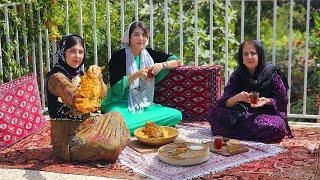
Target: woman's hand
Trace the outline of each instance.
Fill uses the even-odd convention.
[[[184,62],[180,60],[177,60],[177,66],[179,66],[177,67],[184,66]]]
[[[152,73],[155,75],[159,73],[164,67],[163,63],[156,63],[150,68],[152,69]]]
[[[88,69],[88,73],[90,73],[95,74],[98,78],[102,79],[102,71],[104,68],[105,67],[100,67],[96,65],[91,65]]]
[[[100,88],[101,86],[100,91],[100,96],[101,98],[105,96],[107,92],[107,88],[103,80],[102,71],[105,67],[103,66],[104,67],[100,67],[96,65],[91,65],[88,69],[88,71],[86,72],[93,74],[97,76],[99,80],[101,85]]]
[[[148,74],[148,68],[143,68],[145,69],[139,69],[141,70],[137,71],[138,75],[138,77],[143,78],[147,78]]]
[[[255,104],[251,104],[251,107],[256,108],[261,107],[265,105],[270,105],[271,104],[271,100],[269,98],[261,97],[259,99],[258,97],[258,102]]]
[[[227,100],[226,105],[228,107],[233,107],[236,103],[241,102],[251,103],[250,102],[250,93],[243,91],[239,93],[232,97]]]
[[[142,78],[147,79],[148,77],[148,68],[143,68],[145,69],[141,69],[135,72],[128,76],[128,84],[130,85],[134,80],[138,78]]]
[[[243,91],[239,93],[235,96],[237,102],[243,102],[250,103],[250,93]]]

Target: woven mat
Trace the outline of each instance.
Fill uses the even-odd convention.
[[[213,173],[225,170],[229,168],[238,166],[244,163],[276,155],[287,151],[285,148],[275,145],[252,142],[244,141],[243,144],[249,147],[249,151],[245,153],[234,155],[235,156],[226,157],[212,153],[210,155],[210,159],[206,162],[198,165],[182,167],[170,165],[162,162],[158,159],[157,153],[141,154],[128,147],[123,151],[119,158],[121,163],[127,166],[136,172],[153,179],[183,179],[190,178],[201,177],[207,174]],[[197,125],[185,125],[183,126],[177,126],[179,133],[179,138],[190,142],[194,142],[198,143],[205,142],[212,140],[212,135],[209,127],[204,127]]]

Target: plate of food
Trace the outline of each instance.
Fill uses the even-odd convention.
[[[179,166],[184,166],[195,165],[203,163],[207,161],[210,157],[210,153],[209,146],[205,144],[196,143],[188,142],[182,142],[178,143],[171,143],[163,146],[158,149],[158,155],[160,160],[168,164]]]
[[[177,129],[172,127],[166,126],[160,126],[152,122],[147,122],[144,127],[139,128],[134,131],[134,134],[137,139],[141,142],[148,145],[155,145],[159,146],[160,145],[164,145],[172,142],[175,140],[179,133]]]
[[[241,142],[239,140],[235,139],[228,139],[220,140],[223,142],[218,144],[220,137],[217,138],[215,138],[214,141],[209,142],[207,143],[209,147],[211,152],[225,156],[230,156],[242,153],[249,151],[250,150],[246,147],[242,146]]]

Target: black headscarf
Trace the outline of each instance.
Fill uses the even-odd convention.
[[[262,97],[269,97],[272,87],[272,82],[275,75],[280,75],[286,87],[286,89],[288,89],[288,85],[286,77],[284,75],[277,66],[271,64],[267,64],[265,58],[265,54],[264,49],[262,45],[259,41],[255,40],[251,40],[253,41],[247,41],[242,43],[239,48],[238,53],[237,59],[238,61],[238,66],[236,70],[239,74],[239,84],[237,92],[245,91],[249,92],[254,91],[258,91]],[[249,43],[255,46],[258,57],[258,64],[255,71],[253,75],[249,72],[247,68],[243,62],[243,49],[244,45]]]
[[[83,71],[81,70],[81,66],[84,64],[85,60],[85,49],[84,51],[84,55],[82,63],[76,68],[70,67],[67,63],[65,59],[65,51],[69,48],[74,46],[79,43],[85,48],[84,41],[81,36],[75,35],[66,35],[68,36],[64,36],[61,41],[60,41],[55,55],[56,57],[56,63],[52,69],[48,74],[47,77],[57,72],[61,72],[70,79],[72,79],[72,77],[79,75],[83,75]]]

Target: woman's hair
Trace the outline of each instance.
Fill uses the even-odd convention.
[[[60,41],[63,42],[65,41],[65,50],[66,50],[78,44],[80,44],[84,49],[85,44],[83,39],[80,36],[76,35],[70,35],[66,36]]]
[[[78,44],[80,44],[84,49],[85,51],[85,43],[82,37],[77,35],[68,35],[63,37],[59,44],[59,49],[63,50],[62,54],[60,55],[63,56],[65,59],[65,54],[66,50]],[[84,53],[83,61],[85,61],[85,55]]]
[[[147,38],[148,36],[148,31],[146,27],[143,22],[138,21],[133,23],[132,24],[129,29],[129,40],[131,37],[131,35],[133,31],[136,27],[140,27],[144,32]]]

